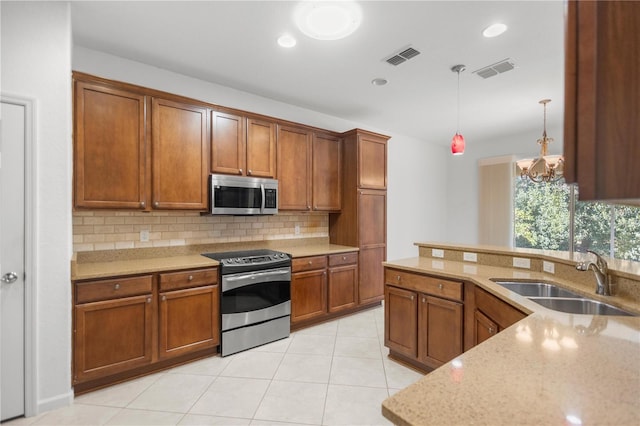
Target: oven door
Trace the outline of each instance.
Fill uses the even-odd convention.
[[[222,294],[221,301],[222,331],[228,330],[285,316],[291,314],[290,295],[291,269],[287,267],[276,269],[226,275],[222,275]]]

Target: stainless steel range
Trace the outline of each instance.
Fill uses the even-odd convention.
[[[289,254],[270,250],[250,250],[218,253],[207,253],[202,255],[220,261],[221,287],[221,355],[225,356],[280,339],[288,337],[290,333],[291,300],[290,295],[291,273],[291,258]]]

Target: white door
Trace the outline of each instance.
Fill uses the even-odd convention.
[[[0,309],[0,421],[25,414],[25,289],[24,285],[25,271],[25,143],[26,113],[25,106],[3,101],[1,104],[0,121],[1,132],[0,147]]]

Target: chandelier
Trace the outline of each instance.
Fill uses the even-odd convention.
[[[544,125],[542,137],[536,141],[540,146],[540,156],[534,159],[525,159],[517,161],[517,167],[522,179],[529,179],[534,182],[538,183],[547,182],[556,182],[562,178],[564,162],[563,156],[559,155],[548,155],[548,144],[553,141],[553,138],[548,138],[546,130],[546,104],[552,101],[549,99],[544,99],[538,102],[544,106]]]

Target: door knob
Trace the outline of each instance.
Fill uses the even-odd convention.
[[[3,283],[7,283],[9,284],[15,282],[18,278],[18,277],[17,273],[13,272],[11,272],[4,274],[0,279]]]

